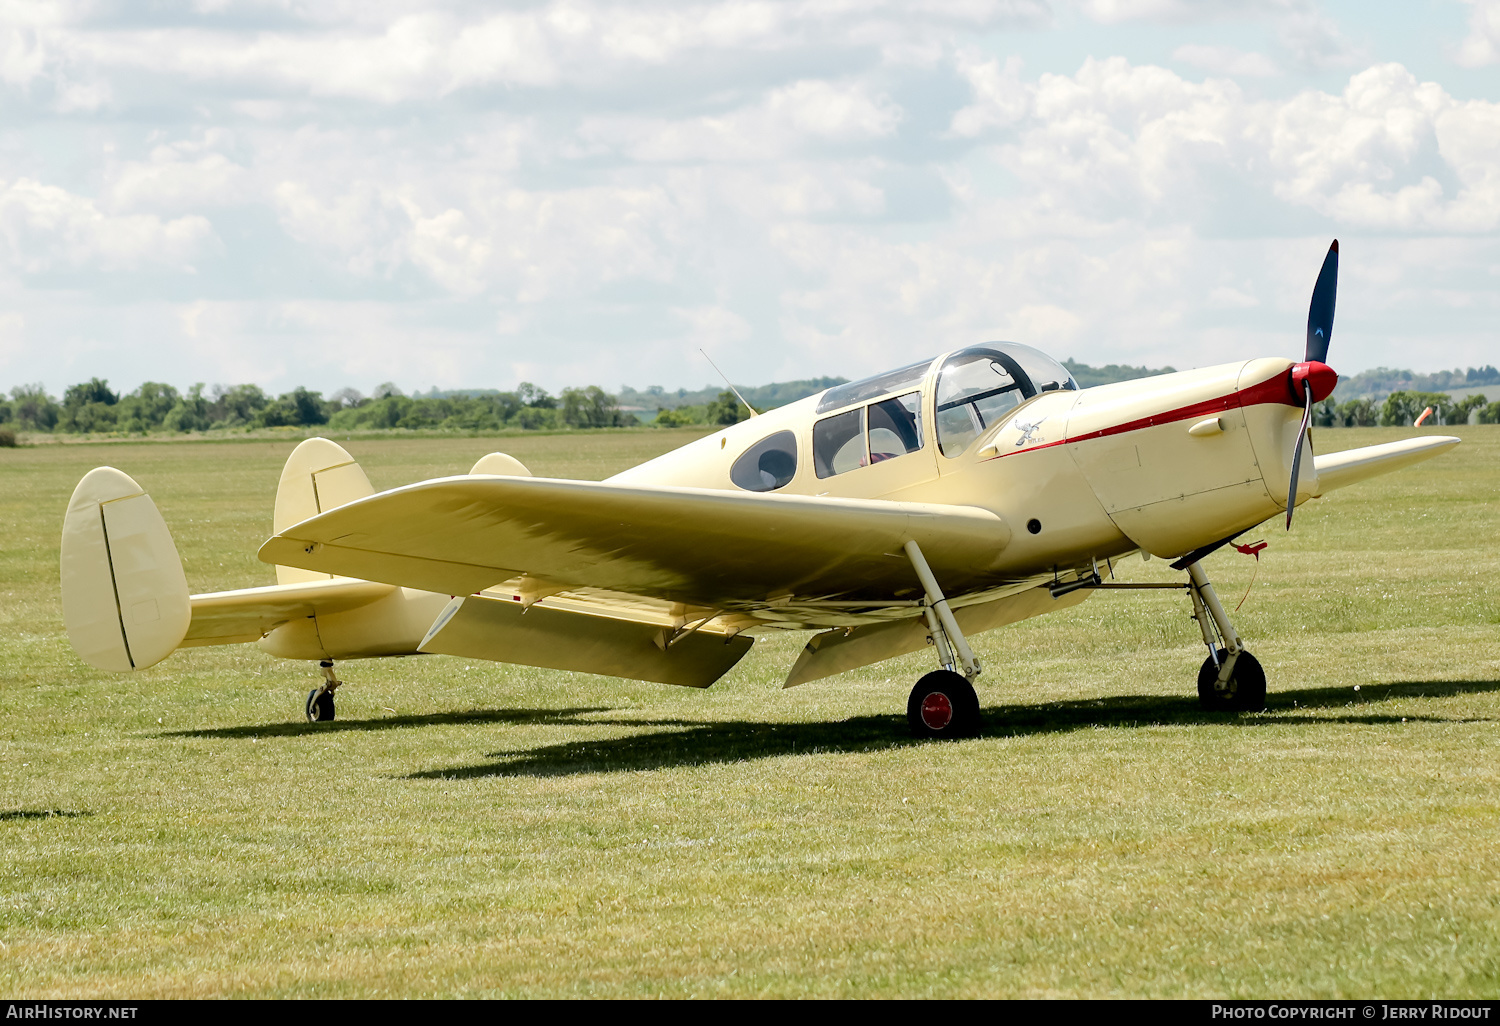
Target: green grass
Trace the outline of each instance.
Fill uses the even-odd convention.
[[[904,697],[929,661],[917,655],[785,692],[778,687],[803,638],[767,638],[722,682],[705,692],[440,657],[345,663],[336,723],[300,722],[313,667],[273,660],[252,647],[188,650],[135,677],[101,675],[80,664],[62,635],[55,580],[60,515],[76,478],[101,461],[126,469],[152,493],[174,531],[195,591],[268,583],[254,550],[269,532],[271,499],[290,442],[73,444],[0,451],[0,990],[11,996],[1296,996],[1500,996],[1500,745],[1495,704],[1500,685],[1500,428],[1469,427],[1454,453],[1303,506],[1290,536],[1271,522],[1256,581],[1235,621],[1267,669],[1271,693],[1264,715],[1205,716],[1191,691],[1203,650],[1180,593],[1103,593],[1074,609],[978,637],[987,728],[976,741],[922,745],[905,738]],[[563,436],[351,441],[377,488],[463,470],[490,448],[505,448],[541,474],[602,477],[696,435],[662,431]],[[1207,562],[1228,607],[1238,603],[1257,564],[1230,551]],[[1321,448],[1371,444],[1409,430],[1319,431]],[[1128,560],[1125,579],[1169,579],[1163,564]]]

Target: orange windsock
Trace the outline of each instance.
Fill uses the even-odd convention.
[[[1429,406],[1423,412],[1414,422],[1414,426],[1421,426],[1424,421],[1433,413],[1433,408]]]

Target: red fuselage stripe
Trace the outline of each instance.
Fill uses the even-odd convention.
[[[1075,443],[1199,417],[1207,417],[1230,409],[1275,403],[1292,406],[1300,405],[1292,401],[1292,396],[1282,375],[1276,375],[1260,383],[1224,396],[1116,425],[1082,435],[996,455],[992,460],[1027,452],[1032,452],[1058,445]]]

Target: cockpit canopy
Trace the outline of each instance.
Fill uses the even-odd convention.
[[[814,421],[811,456],[816,475],[820,480],[924,449],[924,387],[936,361],[928,360],[826,390],[815,403],[815,414],[838,412]],[[963,349],[939,358],[934,407],[938,445],[944,457],[959,457],[981,433],[1018,405],[1044,391],[1079,388],[1075,380],[1062,364],[1034,348],[1010,342],[995,342]],[[797,436],[783,428],[757,442],[736,459],[729,474],[734,485],[749,491],[774,491],[789,485],[796,474],[799,458]]]
[[[1035,349],[1018,343],[996,342],[964,349],[946,356],[938,373],[935,402],[935,421],[940,451],[949,458],[958,456],[985,430],[1016,406],[1042,392],[1061,389],[1077,390],[1077,382],[1061,363]]]

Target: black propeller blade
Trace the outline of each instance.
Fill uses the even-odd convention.
[[[1298,435],[1292,465],[1286,511],[1286,529],[1290,530],[1295,503],[1305,439],[1309,430],[1313,404],[1312,384],[1304,379],[1302,383],[1305,390],[1305,409]]]
[[[1303,451],[1309,430],[1314,400],[1313,386],[1308,376],[1311,370],[1305,366],[1311,363],[1326,364],[1335,311],[1338,269],[1338,240],[1333,240],[1317,278],[1310,305],[1304,363],[1294,370],[1293,384],[1304,400],[1304,413],[1295,445],[1286,506],[1286,528],[1290,529],[1295,505]]]
[[[1326,362],[1334,319],[1338,271],[1338,241],[1334,240],[1329,249],[1316,282],[1310,305],[1304,361]]]

